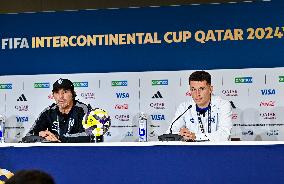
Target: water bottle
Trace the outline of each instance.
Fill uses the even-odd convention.
[[[5,125],[4,127],[5,121],[5,117],[2,115],[0,115],[0,143],[4,143],[4,135]]]
[[[143,112],[142,111],[139,115],[139,142],[147,142],[147,117],[145,113]]]

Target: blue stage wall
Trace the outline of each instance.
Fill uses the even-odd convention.
[[[280,0],[274,0],[270,2],[239,3],[233,4],[226,3],[217,5],[213,4],[170,7],[148,8],[134,8],[97,10],[87,11],[27,13],[0,15],[1,26],[0,33],[0,39],[7,38],[28,38],[30,48],[16,49],[0,49],[1,70],[0,75],[59,73],[86,73],[109,72],[155,71],[202,69],[217,69],[221,68],[232,69],[236,68],[277,67],[283,66],[284,50],[282,38],[248,40],[246,28],[261,28],[272,27],[274,32],[276,27],[280,27],[280,32],[284,34],[283,25],[284,13],[283,15],[284,3]],[[187,42],[168,44],[164,42],[157,44],[145,44],[106,46],[51,48],[31,48],[31,38],[35,37],[71,35],[78,35],[137,33],[156,32],[161,36],[168,31],[183,31],[187,30],[193,33],[199,30],[206,31],[210,30],[237,29],[242,29],[244,33],[244,40],[232,41],[210,41],[202,44],[192,39]]]
[[[109,147],[105,146],[87,147],[51,147],[1,148],[0,156],[0,164],[10,171],[16,171],[22,169],[41,169],[51,174],[55,179],[58,184],[77,183],[239,183],[284,183],[283,175],[284,169],[283,165],[284,159],[283,153],[284,149],[283,145],[256,146],[254,145],[238,146],[147,146]]]
[[[0,49],[0,75],[41,74],[70,73],[90,73],[182,70],[201,69],[283,67],[284,50],[283,43],[283,38],[245,40],[200,43],[193,40],[183,43],[167,44],[163,42],[159,44],[82,47],[52,48],[31,48],[31,37],[46,36],[101,34],[156,32],[161,35],[169,31],[175,31],[188,30],[194,32],[198,30],[239,29],[255,28],[280,27],[283,34],[284,4],[282,0],[274,0],[270,2],[239,3],[231,4],[166,7],[152,8],[131,8],[112,10],[101,10],[68,12],[4,14],[0,15],[1,26],[0,31],[0,38],[3,45],[3,38],[28,38],[30,48],[14,49]],[[272,146],[169,146],[135,147],[62,147],[0,148],[0,166],[13,172],[22,169],[36,168],[44,170],[52,174],[58,183],[194,183],[283,183],[283,158],[284,148],[282,144]],[[248,37],[246,32],[243,37]]]

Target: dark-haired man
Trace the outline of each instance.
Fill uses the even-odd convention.
[[[84,129],[82,124],[82,120],[85,114],[89,111],[91,111],[91,107],[84,104],[76,100],[75,99],[76,95],[73,84],[70,80],[60,78],[53,84],[53,88],[52,92],[56,103],[53,104],[45,109],[39,116],[35,122],[31,129],[27,135],[36,135],[42,137],[48,141],[57,142],[73,142],[76,137],[80,137],[87,136]]]
[[[175,114],[175,119],[184,112],[187,111],[183,116],[172,125],[172,132],[177,133],[183,136],[184,140],[203,141],[228,141],[230,136],[230,132],[232,127],[232,123],[231,119],[232,113],[231,105],[228,101],[221,98],[217,96],[212,95],[213,87],[211,84],[211,76],[208,72],[202,71],[195,71],[190,75],[189,80],[190,89],[192,97],[190,100],[179,105]],[[169,128],[167,132],[170,132],[170,126]],[[188,111],[187,109],[190,107],[191,107]]]
[[[55,184],[54,179],[48,174],[42,171],[36,170],[23,170],[19,171],[13,176],[6,181],[5,184]]]

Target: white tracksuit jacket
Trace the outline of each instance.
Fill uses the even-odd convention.
[[[200,140],[221,141],[228,141],[230,137],[230,134],[232,126],[232,108],[230,102],[221,98],[221,97],[212,95],[211,100],[211,133],[208,133],[208,109],[206,112],[204,118],[203,115],[200,116],[202,121],[205,133],[202,133],[200,127],[196,110],[196,104],[191,97],[189,101],[181,103],[177,109],[174,120],[180,115],[191,105],[192,105],[191,109],[190,109],[178,120],[173,124],[172,129],[173,134],[179,134],[180,128],[185,127],[189,129],[190,131],[195,133],[197,141]],[[166,132],[169,133],[170,131],[170,126]]]

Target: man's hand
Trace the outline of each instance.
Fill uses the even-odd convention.
[[[48,130],[42,131],[39,132],[39,136],[43,137],[44,138],[49,141],[56,142],[61,142],[58,138],[57,136],[52,133],[47,129]]]
[[[181,128],[180,131],[180,135],[183,136],[184,139],[187,140],[195,140],[196,138],[195,133],[191,132],[186,128]]]

